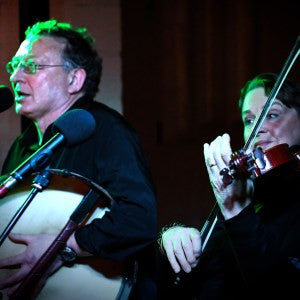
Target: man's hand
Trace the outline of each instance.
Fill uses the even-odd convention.
[[[10,234],[9,239],[13,242],[19,244],[23,244],[27,245],[26,250],[22,253],[17,255],[4,258],[0,260],[0,268],[7,268],[7,267],[20,265],[20,268],[12,275],[5,279],[0,282],[0,289],[8,288],[7,295],[10,296],[17,288],[26,277],[34,266],[38,260],[42,255],[48,248],[55,238],[55,235],[45,234],[34,234],[30,235],[20,234]],[[39,284],[40,289],[45,283],[47,278],[59,268],[62,264],[61,258],[57,258],[49,268]]]

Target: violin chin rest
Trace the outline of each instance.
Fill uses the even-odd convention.
[[[300,145],[294,145],[290,147],[290,151],[293,153],[295,153],[299,151],[300,151]]]

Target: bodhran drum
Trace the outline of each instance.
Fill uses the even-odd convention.
[[[58,234],[62,229],[77,206],[91,187],[99,192],[100,197],[95,207],[88,217],[85,223],[89,223],[95,218],[102,218],[107,211],[109,211],[112,199],[105,189],[88,179],[78,174],[64,170],[50,169],[52,174],[49,186],[41,192],[36,195],[14,227],[11,232],[26,234],[45,233]],[[73,266],[69,267],[64,266],[48,278],[46,283],[36,298],[38,300],[81,300],[85,299],[92,300],[104,300],[127,299],[131,288],[131,278],[127,276],[128,262],[124,261],[117,261],[102,259],[93,257],[80,259]],[[6,197],[0,200],[0,234],[1,234],[17,211],[28,197],[29,193],[32,188],[31,182],[25,182],[20,184],[7,194]],[[22,244],[18,244],[11,242],[7,237],[4,242],[0,247],[0,259],[18,254],[24,251],[26,246]],[[0,269],[0,280],[5,278],[17,270],[9,268],[10,269]],[[3,299],[8,299],[5,290],[2,290]]]

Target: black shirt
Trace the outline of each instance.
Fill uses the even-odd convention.
[[[95,255],[105,258],[122,259],[137,252],[155,240],[156,236],[156,196],[148,165],[138,138],[135,132],[121,115],[103,104],[81,98],[71,108],[80,108],[89,111],[96,120],[96,129],[92,136],[83,143],[69,148],[63,147],[54,152],[51,162],[50,168],[65,169],[77,173],[95,182],[101,186],[112,196],[115,201],[110,211],[105,214],[102,219],[94,219],[92,223],[84,226],[76,232],[75,238],[81,248]],[[10,173],[39,148],[37,144],[38,140],[36,127],[32,123],[15,141],[10,149],[3,166],[2,174]],[[53,134],[49,125],[43,137],[43,144],[51,138]]]

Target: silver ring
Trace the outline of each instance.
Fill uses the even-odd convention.
[[[225,176],[223,175],[228,175],[229,171],[229,169],[225,167],[225,168],[222,169],[219,174]]]

